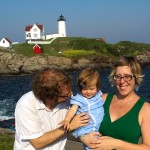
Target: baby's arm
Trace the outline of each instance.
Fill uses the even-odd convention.
[[[68,111],[64,120],[68,120],[66,121],[70,122],[76,113],[78,108],[78,105],[74,104],[72,105],[71,106],[71,107]]]
[[[70,123],[77,111],[78,107],[79,106],[75,104],[74,103],[68,111],[64,120],[59,123],[60,124],[64,126],[64,129],[69,129],[69,127]]]

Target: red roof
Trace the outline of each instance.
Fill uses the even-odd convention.
[[[28,25],[25,27],[25,31],[30,31],[30,29],[34,26],[32,25]],[[39,29],[42,30],[43,30],[43,25],[40,25],[36,24]]]
[[[33,49],[36,47],[41,48],[43,47],[39,44],[35,44],[33,47]]]
[[[3,38],[6,40],[10,43],[12,44],[12,42],[7,38]]]
[[[32,25],[27,25],[25,29],[25,31],[30,31],[30,29],[34,26]]]
[[[33,53],[36,54],[44,53],[44,51],[42,47],[38,44],[35,44],[33,48]]]

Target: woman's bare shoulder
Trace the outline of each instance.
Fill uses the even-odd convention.
[[[142,108],[143,113],[145,113],[148,114],[146,113],[150,114],[150,103],[146,102],[145,102]]]
[[[109,93],[106,93],[102,94],[102,99],[105,100],[106,100],[106,98],[108,94]]]
[[[150,122],[150,116],[149,118],[150,114],[150,103],[146,102],[145,102],[141,110],[139,115],[140,119],[140,123],[144,122],[143,121],[143,120],[147,120],[148,121],[149,120]]]

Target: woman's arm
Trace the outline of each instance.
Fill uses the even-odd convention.
[[[149,146],[148,146],[144,144],[134,144],[130,143],[117,139],[106,136],[102,136],[96,139],[92,136],[88,134],[89,135],[85,135],[84,139],[84,143],[90,148],[93,150],[150,150]]]
[[[148,148],[149,147],[150,150],[150,103],[146,102],[146,104],[145,102],[140,112],[139,117],[139,122],[141,126],[142,138],[143,143],[145,146],[146,144]]]

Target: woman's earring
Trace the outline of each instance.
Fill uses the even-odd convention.
[[[139,86],[137,85],[135,85],[135,91],[138,92],[139,90]]]
[[[111,84],[111,87],[114,87],[114,84]]]

